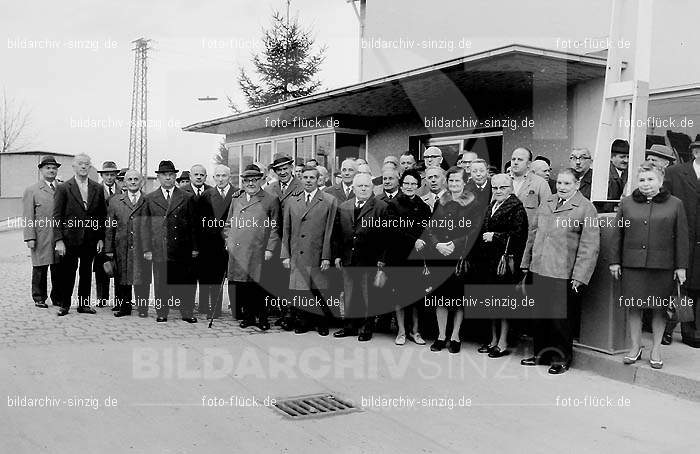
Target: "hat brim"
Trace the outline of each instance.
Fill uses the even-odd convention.
[[[273,163],[271,166],[272,169],[275,169],[282,166],[290,164],[290,165],[295,163],[294,162],[292,159],[284,159],[286,160],[277,163]]]
[[[649,150],[647,150],[645,154],[647,155],[645,156],[655,156],[659,158],[668,160],[670,162],[675,162],[676,158],[673,156],[664,155],[664,154]]]
[[[160,173],[176,173],[180,171],[177,169],[173,169],[171,170],[157,170],[153,173],[159,174]]]
[[[105,169],[101,170],[96,171],[100,174],[104,173],[108,173],[113,172],[118,173],[121,171],[118,169]]]
[[[40,163],[38,166],[39,169],[45,166],[49,165],[53,165],[57,167],[57,168],[61,167],[61,164],[57,162],[48,162],[44,163]]]
[[[247,172],[249,173],[243,172],[245,173],[241,173],[240,176],[241,178],[252,177],[256,177],[261,178],[265,175],[263,173],[259,172]]]

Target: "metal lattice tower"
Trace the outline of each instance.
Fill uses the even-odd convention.
[[[129,168],[137,170],[145,177],[147,176],[147,58],[148,44],[151,40],[141,38],[131,42],[135,43],[135,52],[133,86],[130,128],[129,157]]]

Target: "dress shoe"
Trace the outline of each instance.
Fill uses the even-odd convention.
[[[190,317],[182,317],[182,320],[188,323],[197,323],[197,318],[193,316],[188,316]]]
[[[401,345],[405,345],[406,341],[406,334],[404,333],[400,333],[402,334],[398,334],[395,340],[395,344],[401,346]]]
[[[275,326],[281,326],[285,319],[283,318],[285,317],[279,317],[274,323]]]
[[[111,310],[114,312],[116,312],[120,310],[120,306],[122,305],[119,304],[115,304],[112,308]]]
[[[270,324],[266,321],[268,320],[263,320],[265,321],[260,321],[257,326],[258,326],[259,329],[263,331],[266,331],[270,329]]]
[[[327,326],[317,327],[317,331],[320,336],[328,336],[329,334],[329,330]]]
[[[497,346],[493,345],[487,344],[483,344],[477,349],[478,353],[489,353]]]
[[[446,340],[442,340],[438,339],[431,345],[430,350],[436,352],[440,351],[445,348],[446,344]]]
[[[686,339],[685,338],[681,340],[684,344],[689,346],[693,348],[700,348],[700,340],[696,340]]]
[[[359,333],[358,337],[358,341],[363,342],[368,341],[372,339],[372,331],[366,330],[364,330]]]
[[[243,320],[239,323],[239,327],[242,328],[247,328],[255,325],[255,322],[256,321],[247,319],[248,320]]]
[[[35,302],[35,306],[41,308],[48,308],[48,305],[44,302]]]
[[[333,337],[339,338],[350,337],[348,336],[353,336],[356,334],[353,329],[345,328],[341,328],[340,330],[336,331],[333,335]]]
[[[78,313],[95,314],[96,314],[96,311],[92,308],[88,306],[84,306],[86,307],[79,307],[77,310]]]
[[[69,312],[70,311],[66,308],[62,308],[57,312],[57,316],[64,316],[68,314]]]
[[[506,349],[501,350],[499,346],[494,346],[488,354],[488,357],[493,358],[498,358],[509,355],[511,351],[506,348]]]
[[[557,363],[552,365],[551,365],[549,369],[548,368],[548,373],[553,375],[562,374],[569,370],[571,364],[567,363]]]
[[[673,337],[672,333],[664,333],[662,339],[661,344],[664,345],[671,345],[673,341]]]
[[[280,327],[285,331],[292,331],[294,328],[293,323],[291,319],[286,319],[281,322]]]
[[[643,347],[640,347],[636,355],[632,356],[628,355],[624,357],[623,358],[623,364],[628,365],[633,364],[641,359]]]
[[[651,368],[656,369],[661,369],[663,366],[663,361],[661,360],[654,360],[650,358],[649,361]]]
[[[425,345],[426,343],[425,341],[420,334],[421,333],[416,333],[412,334],[407,334],[407,338],[412,341],[418,345]]]
[[[131,315],[132,312],[131,309],[127,309],[129,310],[120,310],[114,313],[113,315],[116,317],[132,316]]]
[[[308,332],[309,330],[306,326],[300,325],[295,328],[294,331],[295,334],[304,334]]]
[[[448,351],[451,353],[455,354],[460,352],[461,348],[461,341],[450,340],[448,346]]]
[[[167,322],[167,317],[163,317],[159,316],[156,318],[156,322],[159,323],[163,322]]]
[[[147,318],[148,316],[148,312],[140,311],[138,313],[138,317],[143,318]]]
[[[533,356],[533,357],[526,358],[521,360],[520,364],[524,366],[535,366],[539,364],[537,357]]]

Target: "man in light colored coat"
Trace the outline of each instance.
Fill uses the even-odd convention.
[[[54,246],[52,221],[56,183],[55,178],[60,164],[52,156],[44,156],[38,166],[42,179],[37,183],[24,190],[23,201],[24,240],[31,252],[32,266],[32,297],[36,307],[47,308],[47,276],[50,268],[52,285],[51,294],[51,300],[54,307],[59,305],[58,287],[59,271],[58,266],[54,264]]]
[[[530,228],[534,227],[536,220],[536,213],[538,209],[552,194],[550,187],[543,178],[531,172],[530,167],[532,160],[532,152],[528,149],[524,147],[518,147],[513,151],[511,159],[510,174],[513,179],[514,194],[520,199],[524,206],[527,214]]]
[[[328,271],[332,256],[331,241],[338,204],[336,197],[317,189],[318,169],[306,167],[302,173],[304,192],[290,200],[284,209],[283,229],[281,255],[283,266],[290,269],[289,288],[296,297],[313,298],[325,303],[328,297],[329,279]],[[295,332],[299,334],[307,332],[310,319],[298,306],[295,311]],[[328,335],[327,320],[329,316],[326,305],[321,305],[325,317],[317,317],[316,328],[320,335]],[[317,311],[312,311],[318,315]]]
[[[280,202],[278,198],[261,189],[264,175],[258,166],[251,164],[240,174],[243,187],[231,201],[224,233],[226,237],[226,248],[228,252],[228,293],[235,317],[236,308],[239,307],[243,318],[239,325],[243,328],[255,325],[263,331],[270,328],[267,319],[267,306],[269,298],[261,284],[263,276],[263,264],[273,258],[274,251],[279,249],[280,235]]]
[[[521,360],[521,364],[529,366],[540,364],[550,365],[549,374],[561,374],[569,369],[572,359],[572,319],[576,320],[578,296],[590,279],[595,268],[600,246],[600,233],[597,213],[593,204],[578,191],[579,183],[572,169],[563,169],[557,176],[557,194],[549,196],[535,213],[535,229],[531,228],[521,264],[523,272],[532,272],[532,287],[528,294],[534,301],[534,357]]]

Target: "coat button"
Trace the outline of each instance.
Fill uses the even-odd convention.
[[[645,225],[649,223],[647,222],[649,221],[645,220],[643,222]]]
[[[646,249],[646,246],[644,245],[642,245],[642,249]]]
[[[303,234],[299,236],[301,236],[301,238],[303,238],[305,237],[305,234]]]

